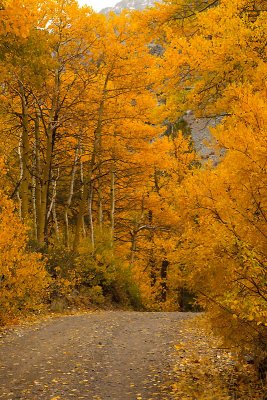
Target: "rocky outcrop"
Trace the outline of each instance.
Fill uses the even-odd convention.
[[[100,13],[104,14],[108,14],[110,12],[115,12],[116,14],[120,14],[124,9],[135,10],[142,10],[148,7],[152,7],[154,5],[155,1],[156,0],[123,0],[119,2],[113,7],[107,7],[100,11]]]
[[[209,128],[217,126],[221,121],[221,117],[213,118],[196,118],[192,112],[188,111],[184,117],[183,117],[190,129],[192,138],[196,152],[197,152],[203,161],[207,160],[211,160],[215,166],[217,164],[220,158],[225,152],[225,150],[217,148],[215,138],[211,134]]]

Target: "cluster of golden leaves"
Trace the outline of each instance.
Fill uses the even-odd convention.
[[[87,230],[96,231],[100,213],[108,231],[113,216],[115,223],[110,251],[120,255],[124,264],[130,264],[142,294],[143,302],[147,307],[174,309],[177,305],[177,289],[185,278],[189,287],[198,293],[201,305],[209,307],[224,327],[224,337],[233,339],[247,349],[259,348],[259,337],[266,343],[267,304],[266,281],[266,77],[266,11],[261,1],[241,0],[209,2],[201,9],[201,3],[173,0],[144,13],[143,17],[126,15],[106,17],[94,14],[90,8],[79,8],[76,2],[41,1],[38,7],[30,0],[15,5],[11,0],[5,2],[2,12],[1,34],[8,44],[1,67],[5,73],[1,125],[8,129],[8,151],[1,145],[1,152],[6,153],[9,170],[8,192],[12,193],[16,179],[22,171],[24,182],[31,179],[29,172],[37,168],[35,161],[37,153],[41,164],[36,185],[44,192],[46,179],[52,176],[57,190],[55,203],[60,216],[66,209],[66,192],[70,186],[70,176],[77,165],[72,163],[78,146],[81,182],[75,181],[76,197],[67,211],[75,229],[75,217],[84,211],[76,193],[84,193],[84,187],[94,186],[92,205],[92,225]],[[162,123],[168,121],[177,122],[177,118],[188,108],[201,117],[219,117],[219,125],[212,129],[219,155],[217,166],[207,164],[195,169],[196,157],[189,143],[178,131],[166,137]],[[28,100],[28,145],[40,145],[36,154],[26,154],[27,173],[21,169],[14,150],[22,151],[21,134],[11,135],[21,123],[21,100]],[[146,45],[151,40],[162,45],[162,50],[156,58]],[[55,152],[50,136],[56,115]],[[100,271],[105,250],[94,260]],[[169,262],[167,276],[161,267],[165,259]],[[59,219],[59,238],[64,228],[63,218]],[[115,205],[110,202],[113,188],[116,194]],[[31,198],[30,182],[24,196]],[[167,288],[168,296],[162,301],[162,291]],[[17,36],[21,38],[23,46],[15,44]],[[62,291],[70,285],[62,279]],[[33,137],[38,125],[40,138]],[[111,189],[110,174],[116,179]],[[6,241],[15,240],[11,231]],[[51,188],[43,199],[52,197]],[[7,222],[2,230],[8,235]],[[40,244],[44,245],[44,228]],[[43,173],[49,164],[52,170]],[[8,276],[8,271],[3,269],[3,276]],[[55,228],[50,220],[51,232]]]
[[[14,212],[14,204],[1,191],[0,210],[0,251],[1,255],[0,260],[0,286],[1,290],[0,303],[0,324],[4,324],[25,313],[31,311],[39,311],[42,307],[48,295],[47,290],[51,280],[45,268],[45,264],[41,259],[41,255],[27,251],[26,247],[28,239],[28,233],[26,227],[21,222]]]
[[[162,67],[168,74],[165,82],[166,108],[170,119],[175,116],[177,109],[191,109],[198,117],[217,118],[217,126],[211,129],[218,151],[217,165],[207,164],[186,179],[177,191],[176,206],[183,232],[178,250],[181,265],[185,268],[188,285],[198,294],[201,305],[211,310],[215,329],[220,332],[228,343],[250,351],[264,359],[267,353],[267,311],[266,266],[267,176],[266,172],[267,136],[266,126],[267,122],[266,103],[267,99],[266,82],[267,72],[266,55],[266,6],[261,2],[246,0],[223,0],[211,6],[207,3],[203,10],[196,9],[189,15],[189,3],[185,1],[166,1],[158,13],[152,13],[154,20],[162,21],[166,28],[161,40],[166,43],[166,50],[162,58]],[[187,18],[180,18],[184,11]]]

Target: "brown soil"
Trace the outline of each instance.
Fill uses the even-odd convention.
[[[193,318],[194,314],[173,312],[169,313],[153,313],[114,311],[103,311],[80,315],[61,317],[28,327],[16,329],[1,338],[0,361],[0,399],[11,400],[53,400],[83,399],[94,400],[127,400],[172,399],[171,386],[176,355],[174,346],[179,340],[179,327],[182,321]]]

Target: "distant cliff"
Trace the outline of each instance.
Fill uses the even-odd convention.
[[[142,10],[148,7],[154,6],[155,0],[123,0],[119,2],[113,7],[108,7],[101,10],[100,13],[105,14],[107,14],[111,11],[117,13],[115,14],[120,14],[124,9],[137,10]]]

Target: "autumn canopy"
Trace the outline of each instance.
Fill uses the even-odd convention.
[[[31,311],[35,312],[46,307],[84,306],[114,302],[137,309],[162,310],[208,309],[213,328],[230,344],[245,352],[253,352],[261,362],[267,355],[267,272],[266,268],[267,204],[267,127],[266,5],[264,0],[167,0],[145,11],[106,15],[96,14],[88,7],[80,7],[75,0],[2,0],[0,11],[0,158],[1,162],[0,239],[0,320],[2,324]],[[205,128],[207,141],[199,143],[201,129],[195,129],[200,125]]]

